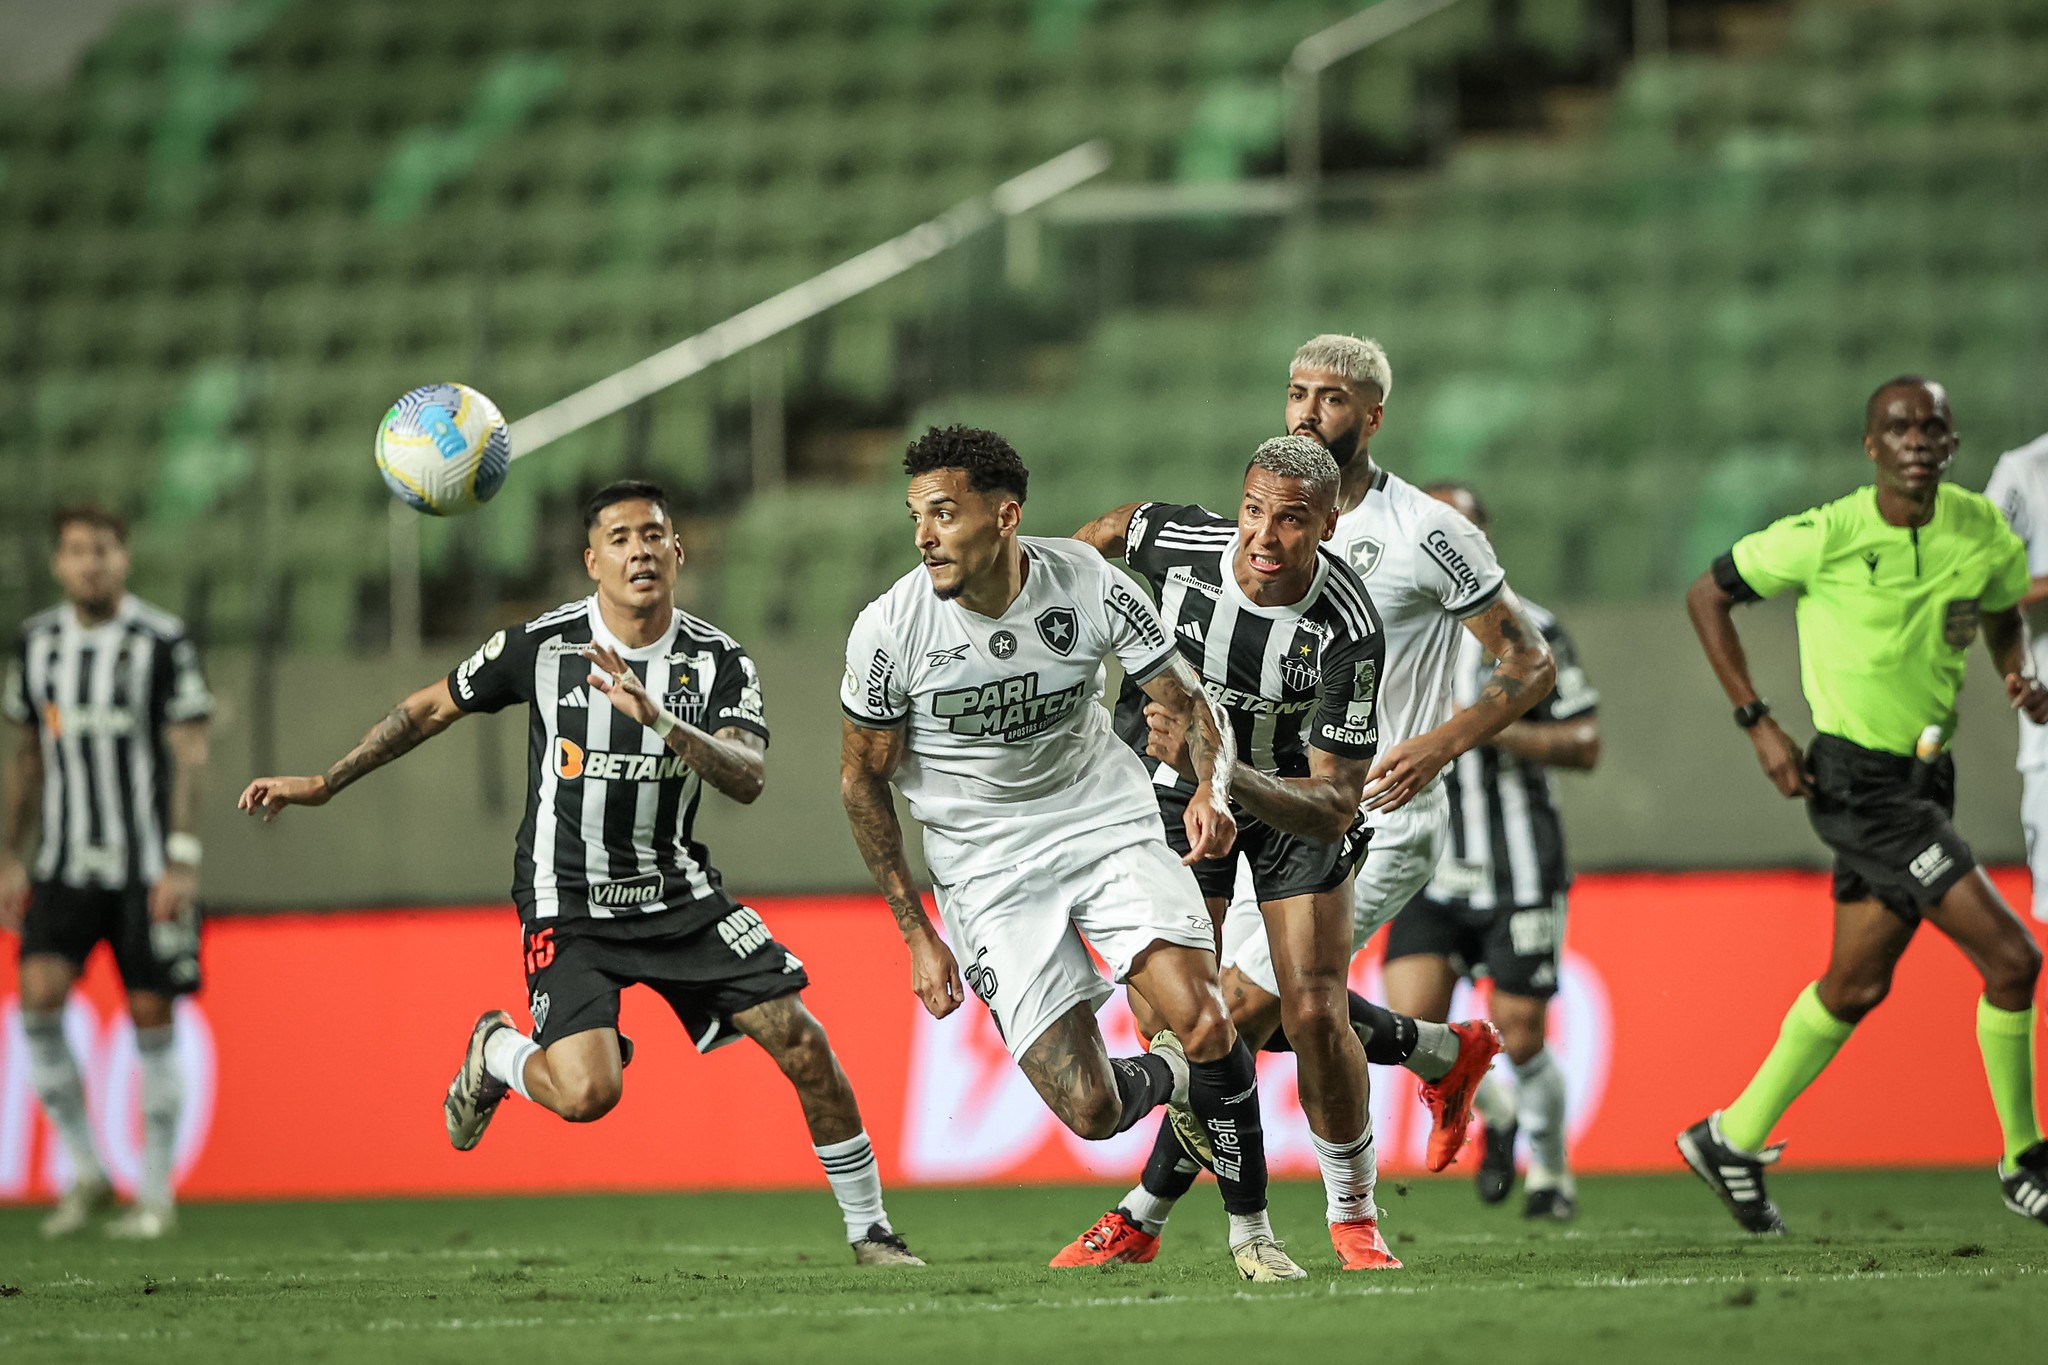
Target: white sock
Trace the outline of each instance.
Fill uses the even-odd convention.
[[[95,1148],[79,1069],[64,1035],[63,1011],[33,1012],[24,1010],[21,1015],[30,1055],[32,1084],[44,1111],[63,1144],[77,1181],[105,1181],[104,1167]]]
[[[144,1134],[143,1164],[137,1190],[137,1203],[169,1208],[173,1201],[172,1181],[179,1116],[183,1098],[183,1080],[175,1048],[175,1029],[170,1026],[135,1031],[141,1072],[140,1094]]]
[[[531,1101],[525,1076],[527,1059],[541,1051],[539,1044],[510,1026],[494,1031],[486,1041],[484,1052],[485,1069],[493,1076],[507,1085],[522,1098]]]
[[[1228,1214],[1228,1246],[1236,1247],[1255,1236],[1274,1237],[1268,1212],[1263,1210],[1254,1214]]]
[[[1516,1068],[1518,1083],[1518,1121],[1530,1145],[1526,1187],[1531,1190],[1558,1189],[1573,1194],[1575,1183],[1568,1168],[1566,1148],[1566,1092],[1562,1071],[1547,1048]]]
[[[872,1225],[879,1223],[885,1230],[892,1230],[885,1212],[878,1166],[868,1135],[863,1131],[852,1138],[840,1142],[814,1147],[843,1215],[850,1243],[866,1239]]]
[[[1175,1205],[1175,1200],[1153,1194],[1141,1184],[1132,1189],[1118,1204],[1144,1232],[1157,1236],[1166,1223]]]
[[[1517,1088],[1496,1068],[1490,1070],[1482,1080],[1475,1094],[1474,1105],[1486,1126],[1496,1130],[1504,1130],[1517,1124]]]
[[[1346,1143],[1330,1143],[1311,1133],[1326,1192],[1326,1216],[1329,1223],[1348,1222],[1378,1217],[1373,1195],[1377,1174],[1376,1151],[1369,1117],[1365,1129],[1357,1139]]]

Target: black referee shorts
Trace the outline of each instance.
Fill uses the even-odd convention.
[[[80,971],[100,941],[110,944],[125,990],[175,996],[196,992],[202,983],[199,959],[199,921],[197,908],[189,909],[187,918],[153,926],[148,913],[147,887],[121,889],[75,888],[58,883],[34,884],[21,931],[20,956],[59,955]]]
[[[1908,922],[1918,924],[1924,907],[1935,904],[1977,865],[1974,854],[1953,827],[1954,765],[1947,753],[1930,765],[1910,757],[1867,749],[1837,736],[1821,733],[1808,751],[1807,766],[1814,790],[1808,813],[1814,830],[1835,854],[1833,897],[1838,904],[1874,899]]]
[[[574,919],[523,926],[524,956],[535,1040],[544,1046],[581,1032],[618,1026],[620,992],[631,985],[645,985],[664,998],[701,1053],[739,1038],[731,1017],[761,1003],[800,991],[810,984],[802,963],[769,933],[758,912],[733,902],[722,917],[666,934],[647,921]]]
[[[1248,860],[1257,897],[1262,903],[1329,891],[1343,885],[1365,855],[1370,833],[1362,815],[1356,817],[1342,842],[1326,845],[1278,830],[1240,812],[1237,840],[1231,853],[1222,858],[1201,860],[1192,869],[1204,898],[1228,900],[1234,892],[1237,860],[1241,856]],[[1169,845],[1184,857],[1191,847],[1184,828],[1186,794],[1160,787],[1158,797]]]

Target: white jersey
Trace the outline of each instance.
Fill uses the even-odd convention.
[[[924,831],[925,858],[935,881],[945,886],[1018,866],[1057,850],[1063,859],[1099,857],[1145,839],[1164,839],[1164,828],[1146,770],[1135,753],[1115,737],[1107,709],[1095,703],[1104,689],[1106,657],[1115,653],[1129,677],[1144,683],[1169,667],[1175,651],[1150,602],[1093,548],[1076,540],[1019,537],[1028,565],[1022,591],[1000,619],[988,619],[934,593],[924,567],[915,568],[863,611],[850,634],[841,701],[854,723],[875,729],[908,725],[906,753],[894,779]]]
[[[1330,548],[1353,565],[1381,617],[1386,645],[1386,668],[1379,699],[1380,752],[1437,727],[1449,718],[1462,621],[1494,603],[1507,579],[1487,538],[1462,513],[1383,469],[1359,506],[1340,517]],[[1368,812],[1368,824],[1379,825],[1383,818]]]
[[[2029,574],[2036,578],[2048,576],[2048,435],[2000,456],[1984,493],[1999,507],[2014,532],[2026,544]],[[2024,611],[2026,640],[2034,677],[2048,679],[2048,604],[2040,604]],[[2017,766],[2022,770],[2048,767],[2048,729],[2021,716]]]

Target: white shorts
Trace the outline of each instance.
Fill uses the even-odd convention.
[[[2021,817],[2032,881],[2032,915],[2037,920],[2048,921],[2048,769],[2022,769],[2023,786]]]
[[[983,999],[1014,1058],[1022,1055],[1057,1019],[1081,1002],[1097,1008],[1114,990],[1088,953],[1091,946],[1104,960],[1116,982],[1124,982],[1139,954],[1160,941],[1214,951],[1214,927],[1193,875],[1159,835],[1155,821],[1153,836],[1076,867],[1050,859],[934,889],[938,905],[968,988]]]
[[[1374,933],[1426,888],[1449,842],[1450,816],[1447,794],[1441,781],[1435,781],[1409,804],[1389,814],[1370,816],[1371,839],[1352,879],[1354,951],[1363,948]],[[1236,968],[1260,988],[1277,997],[1280,992],[1264,922],[1252,890],[1248,869],[1240,862],[1235,893],[1222,930],[1223,966]]]

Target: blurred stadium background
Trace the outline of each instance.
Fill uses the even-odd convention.
[[[1693,643],[1678,599],[1684,584],[1740,532],[1864,482],[1860,405],[1878,380],[1903,369],[1949,384],[1966,442],[1956,477],[1980,488],[1996,454],[2048,428],[2048,6],[2038,0],[1379,0],[1387,38],[1347,56],[1354,4],[1322,0],[0,0],[0,613],[9,623],[52,600],[45,521],[53,505],[85,496],[136,518],[134,591],[183,615],[202,642],[222,708],[217,724],[205,896],[215,911],[354,911],[354,915],[227,918],[215,926],[219,1102],[281,1060],[277,1020],[308,1009],[400,1036],[387,1082],[413,1104],[480,997],[518,995],[510,914],[377,917],[375,907],[500,903],[523,792],[523,717],[467,725],[328,811],[266,829],[231,819],[225,796],[254,772],[313,770],[495,627],[582,593],[576,500],[597,483],[650,474],[679,494],[690,558],[684,603],[738,635],[761,661],[776,736],[768,795],[743,813],[706,804],[706,831],[740,893],[822,897],[864,884],[835,787],[839,649],[856,608],[909,566],[896,455],[926,422],[969,421],[1009,435],[1034,473],[1027,529],[1053,535],[1137,497],[1228,502],[1250,446],[1277,427],[1288,357],[1324,329],[1376,335],[1396,372],[1376,456],[1408,478],[1475,481],[1493,507],[1494,536],[1516,586],[1566,618],[1602,693],[1608,758],[1562,787],[1582,867],[1616,874],[1821,866],[1798,810],[1770,798]],[[1667,1134],[1760,1052],[1781,1004],[1819,959],[1822,882],[1741,873],[1706,878],[1592,878],[1579,924],[1614,956],[1565,1028],[1588,1038],[1574,1084],[1657,1101],[1592,1165],[1654,1165]],[[1087,143],[1109,153],[1101,175],[516,463],[482,514],[449,523],[394,512],[369,458],[384,407],[410,387],[460,378],[524,416]],[[1832,1122],[1885,1084],[1880,1046],[1918,1085],[1943,1047],[1969,1064],[1952,1088],[1953,1143],[1910,1150],[1845,1146],[1839,1160],[1970,1159],[1991,1130],[1969,1048],[1968,988],[1954,961],[1930,960],[1914,989],[1955,1025],[1934,1044],[1907,1036],[1910,1002],[1803,1113]],[[845,954],[826,1021],[903,1005],[907,1016],[851,1050],[896,1104],[930,1078],[904,1074],[909,1003],[886,922],[838,899],[787,904],[783,936]],[[544,1154],[615,1143],[659,1162],[664,1132],[626,1110],[596,1135],[525,1121],[470,1163],[357,1150],[351,1190],[518,1185]],[[2021,856],[2011,718],[1981,683],[1967,696],[1961,827],[1990,861]],[[1629,1025],[1676,1008],[1716,1014],[1726,976],[1750,970],[1739,1018],[1691,1054],[1614,1052]],[[1758,676],[1783,715],[1799,717],[1789,612],[1759,609]],[[744,1070],[647,1058],[639,1087],[674,1086],[678,1104],[723,1105]],[[201,1188],[275,1194],[277,1161],[249,1144],[204,1159]],[[1777,935],[1763,967],[1697,941],[1717,914]],[[42,1188],[27,1128],[0,1130],[0,1197]],[[760,1150],[808,1181],[795,1125]],[[894,1116],[873,1121],[879,1144],[915,1143]],[[1045,1158],[1042,1173],[1088,1174],[1082,1154]],[[429,1102],[403,1138],[432,1139]]]

